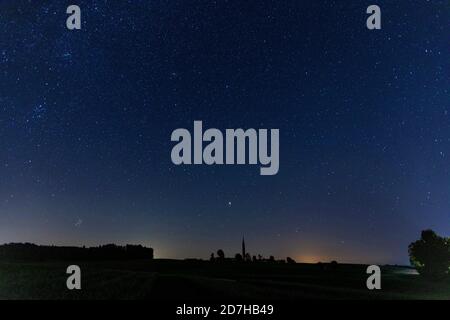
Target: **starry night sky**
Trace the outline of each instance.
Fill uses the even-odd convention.
[[[243,234],[251,254],[290,256],[300,261],[337,261],[379,263],[408,263],[407,247],[426,227],[449,236],[450,210],[450,7],[449,1],[266,1],[196,1],[166,0],[30,1],[6,0],[0,2],[0,243],[29,241],[41,244],[82,245],[137,243],[153,246],[157,257],[206,257],[221,247],[228,256],[239,252]],[[205,128],[280,128],[280,172],[274,176],[259,176],[259,166],[174,166],[171,161],[171,132],[178,128],[192,129],[194,120],[202,120]],[[82,7],[82,31],[66,30],[66,7],[72,3]],[[382,9],[382,30],[370,31],[366,29],[366,8],[376,2]]]

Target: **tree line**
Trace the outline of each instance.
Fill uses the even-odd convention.
[[[220,248],[216,253],[211,253],[209,261],[214,262],[232,261],[237,262],[250,262],[257,263],[255,262],[285,263],[294,264],[297,262],[290,257],[287,257],[286,260],[282,259],[277,261],[273,255],[272,255],[267,258],[260,254],[252,256],[250,253],[246,253],[244,256],[240,253],[236,253],[233,258],[225,256],[225,252]]]
[[[120,246],[113,244],[109,244],[96,247],[84,247],[62,246],[46,246],[29,243],[12,243],[8,244],[0,245],[0,260],[42,261],[49,260],[121,260],[144,259],[153,259],[153,248],[145,247],[141,245],[132,245],[128,244],[124,246]]]

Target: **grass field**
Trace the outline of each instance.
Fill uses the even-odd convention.
[[[151,261],[73,262],[69,264],[78,264],[82,271],[82,290],[69,291],[66,287],[66,269],[69,263],[55,262],[28,263],[8,262],[0,262],[0,299],[141,299],[199,301],[240,300],[245,301],[258,300],[333,299],[450,299],[450,280],[432,281],[424,279],[407,268],[397,267],[382,267],[382,290],[369,291],[366,287],[366,265],[339,265],[336,270],[325,270],[317,265],[307,264],[260,264],[212,263],[203,261],[153,260]]]

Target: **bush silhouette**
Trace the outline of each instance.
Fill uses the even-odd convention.
[[[223,250],[221,249],[220,248],[217,252],[218,260],[224,260],[225,258],[225,254]]]
[[[338,262],[335,260],[334,260],[330,262],[330,269],[333,270],[337,270],[338,266]]]
[[[411,263],[421,275],[429,276],[433,277],[442,276],[448,273],[450,265],[450,239],[438,236],[433,230],[424,230],[421,234],[421,239],[414,242],[409,245],[409,254]]]

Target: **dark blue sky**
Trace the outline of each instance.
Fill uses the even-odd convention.
[[[239,252],[241,236],[245,234],[249,253],[293,257],[300,261],[336,260],[354,262],[407,263],[407,245],[418,237],[421,229],[432,228],[442,235],[448,235],[450,212],[450,46],[450,6],[448,1],[375,1],[382,9],[382,30],[370,31],[366,29],[366,9],[374,1],[138,1],[27,1],[7,0],[0,3],[0,243],[26,241],[47,244],[96,245],[106,243],[140,243],[153,246],[157,257],[206,257],[220,247],[229,255]],[[205,128],[280,128],[280,172],[274,176],[260,176],[256,166],[174,166],[170,160],[172,130],[183,127],[192,130],[193,120],[202,120]],[[82,31],[66,30],[66,7],[72,3],[82,7]]]

